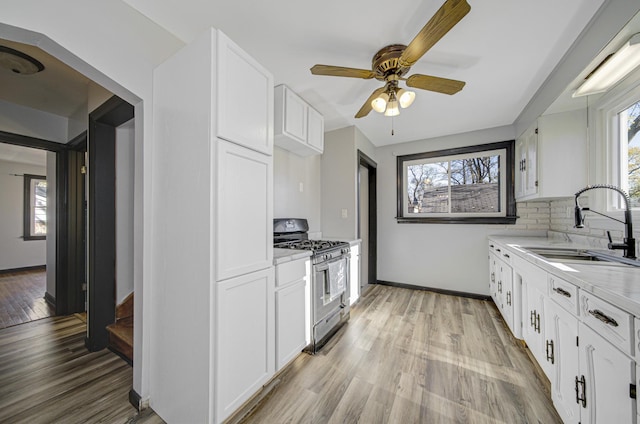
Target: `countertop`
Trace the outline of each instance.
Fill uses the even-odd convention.
[[[273,264],[276,265],[287,262],[305,258],[312,256],[312,252],[307,250],[288,249],[278,248],[273,248]]]
[[[592,250],[602,250],[565,240],[549,239],[545,237],[511,236],[489,236],[489,240],[507,247],[512,253],[577,286],[581,289],[593,294],[640,318],[640,267],[603,262],[564,262],[560,263],[551,259],[545,259],[528,251],[526,247],[581,248]]]

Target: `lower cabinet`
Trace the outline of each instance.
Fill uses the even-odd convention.
[[[581,323],[579,330],[580,336],[579,359],[580,375],[576,377],[576,398],[579,402],[581,410],[581,424],[616,423],[634,423],[636,416],[636,400],[631,397],[631,385],[635,383],[635,362],[624,354],[589,327]]]
[[[349,282],[350,288],[350,306],[357,302],[361,294],[360,289],[362,284],[360,280],[361,280],[361,274],[360,270],[361,262],[361,246],[360,242],[356,242],[358,243],[353,243],[350,247],[350,262],[349,266],[350,278]]]
[[[216,283],[217,290],[216,337],[216,386],[214,391],[216,398],[216,422],[221,422],[231,414],[257,391],[274,375],[274,345],[274,269],[270,268]]]
[[[578,318],[568,312],[552,300],[548,300],[546,310],[545,346],[546,362],[551,365],[552,370],[549,379],[551,383],[551,396],[557,412],[565,423],[578,423],[580,419],[580,406],[576,400],[576,378],[579,374],[579,364],[578,357],[579,353],[578,340]]]
[[[305,321],[306,309],[306,299],[307,283],[306,279],[302,279],[276,291],[276,371],[282,369],[287,363],[298,355],[306,345],[306,325]]]
[[[523,337],[533,355],[547,376],[550,376],[552,372],[552,366],[546,359],[546,353],[545,324],[546,318],[545,307],[546,289],[546,273],[539,276],[535,275],[522,275],[523,313]]]
[[[309,257],[276,265],[275,313],[275,371],[277,372],[298,355],[310,341],[310,277],[311,265]]]

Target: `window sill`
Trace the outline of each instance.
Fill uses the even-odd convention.
[[[23,240],[27,241],[34,240],[46,240],[46,236],[23,236]]]
[[[503,217],[396,217],[397,223],[418,224],[477,224],[512,225],[516,223],[517,216],[507,216]]]

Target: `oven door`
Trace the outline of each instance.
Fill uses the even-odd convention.
[[[350,274],[349,263],[349,255],[344,255],[336,259],[314,265],[313,292],[313,320],[314,324],[345,307],[349,305],[349,299],[350,283],[349,278]],[[345,283],[345,289],[343,293],[330,301],[330,287],[329,264],[339,261],[344,261]]]

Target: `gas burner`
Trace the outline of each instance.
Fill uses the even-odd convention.
[[[321,240],[301,240],[297,241],[292,241],[284,243],[280,243],[276,244],[276,247],[281,248],[293,249],[302,250],[310,250],[314,252],[325,251],[328,249],[339,247],[347,247],[348,243],[339,241]]]

